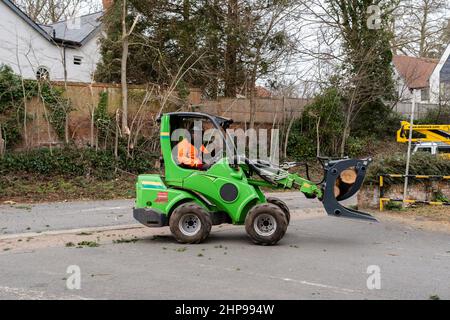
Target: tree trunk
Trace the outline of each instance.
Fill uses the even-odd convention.
[[[286,160],[287,156],[287,150],[289,142],[290,134],[293,125],[296,119],[292,116],[288,127],[286,133],[284,145],[284,157]]]
[[[257,68],[259,61],[257,56],[257,60],[254,63],[254,64],[251,76],[250,87],[250,128],[254,130],[256,119],[256,113],[257,111],[256,100],[257,97],[256,86]]]
[[[237,36],[238,18],[239,20],[238,11],[238,0],[228,0],[227,29],[227,39],[225,57],[225,73],[224,77],[225,81],[225,96],[228,97],[235,98],[237,91],[237,63],[238,41]]]
[[[69,144],[70,137],[69,134],[69,118],[70,102],[66,99],[64,108],[65,116],[65,123],[64,127],[65,141],[66,144]],[[67,49],[63,48],[63,59],[64,79],[64,86],[65,94],[67,94],[68,89],[67,85],[68,79],[67,65],[66,54],[66,50]]]
[[[92,82],[89,86],[91,98],[90,115],[90,141],[91,147],[93,147],[95,143],[94,139],[95,133],[95,114],[94,95],[93,89],[92,84]]]
[[[343,157],[345,156],[345,149],[347,144],[348,138],[350,135],[350,128],[351,116],[351,112],[349,111],[346,116],[346,121],[342,137],[342,140],[340,150],[340,156]]]
[[[317,157],[320,157],[321,155],[321,148],[320,131],[320,126],[321,118],[319,115],[317,120],[316,127],[316,132],[317,138],[316,136],[317,142]]]
[[[222,58],[221,51],[219,47],[221,40],[221,38],[217,30],[211,33],[208,37],[208,45],[211,49],[211,56],[210,61],[211,67],[214,73],[214,77],[211,81],[210,93],[210,97],[214,100],[218,99],[219,93],[219,80],[222,75],[223,70],[220,64]],[[219,0],[213,0],[213,11],[214,13],[211,18],[211,22],[214,29],[219,29],[221,26],[221,22],[219,16],[221,10]]]
[[[249,128],[254,130],[256,118],[256,92],[255,88],[252,88],[250,92],[250,121]]]
[[[419,57],[426,57],[427,55],[426,49],[425,46],[426,42],[426,38],[428,37],[427,31],[428,15],[428,8],[426,7],[425,6],[423,14],[423,18],[421,22],[420,29],[419,51]]]
[[[118,108],[116,111],[116,120],[115,124],[116,124],[114,147],[114,154],[116,161],[119,157],[118,152],[119,136],[120,132],[119,131],[119,122],[120,114],[119,116],[120,111]]]
[[[128,97],[127,74],[127,64],[129,52],[129,39],[126,25],[127,9],[127,1],[125,0],[123,1],[122,24],[122,47],[121,70],[121,76],[122,98],[122,133],[127,135],[129,131],[128,126]]]
[[[0,158],[2,158],[5,152],[5,142],[2,135],[3,134],[1,124],[0,126]]]
[[[69,113],[70,112],[66,111],[65,118],[65,143],[68,144],[69,144],[70,139],[69,130]]]

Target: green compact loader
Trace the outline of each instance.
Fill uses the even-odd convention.
[[[246,231],[253,242],[260,245],[274,245],[284,237],[290,222],[290,214],[288,206],[278,198],[266,197],[260,188],[269,188],[281,190],[290,189],[297,189],[309,199],[319,199],[330,216],[373,221],[377,221],[372,216],[343,206],[340,202],[354,196],[362,186],[371,159],[356,160],[352,159],[330,159],[320,158],[324,168],[324,180],[317,184],[296,174],[292,174],[287,170],[302,165],[298,163],[287,163],[277,166],[267,161],[253,160],[238,156],[234,140],[227,131],[234,121],[204,113],[166,113],[159,118],[162,155],[161,162],[163,175],[152,174],[139,176],[137,184],[137,197],[134,215],[136,220],[148,227],[160,227],[169,226],[172,233],[179,243],[197,244],[202,242],[209,236],[212,226],[223,224],[245,225]],[[183,139],[183,134],[176,134],[179,129],[193,128],[192,123],[200,123],[204,128],[213,129],[224,147],[222,152],[210,155],[209,165],[190,167],[179,164],[176,151],[178,143]]]

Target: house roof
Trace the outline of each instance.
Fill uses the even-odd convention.
[[[59,22],[49,25],[41,25],[42,28],[45,29],[48,34],[57,40],[65,42],[77,43],[82,45],[90,39],[92,35],[96,33],[102,25],[101,18],[103,16],[103,12],[98,12],[92,14],[86,15],[73,20],[63,21]],[[79,23],[79,26],[75,25]]]
[[[272,92],[266,88],[261,86],[256,86],[256,96],[260,98],[268,98],[272,97]]]
[[[399,74],[403,79],[408,87],[408,88],[413,89],[427,88],[430,84],[430,78],[439,62],[439,60],[435,59],[423,58],[419,58],[407,56],[393,56],[393,62],[396,69]]]
[[[101,17],[103,16],[103,12],[99,12],[83,16],[79,18],[79,28],[71,25],[75,22],[78,23],[77,19],[58,22],[50,25],[39,25],[34,21],[10,0],[0,0],[2,2],[12,10],[30,26],[41,35],[54,44],[61,44],[67,46],[82,46],[101,30]]]

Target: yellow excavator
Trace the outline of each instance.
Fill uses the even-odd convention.
[[[450,125],[413,125],[412,129],[415,135],[412,140],[415,145],[413,153],[422,152],[430,153],[437,156],[443,157],[450,160]],[[397,141],[400,143],[409,143],[409,133],[411,129],[411,124],[406,121],[402,121],[401,128],[397,133]],[[421,137],[417,137],[418,134]]]

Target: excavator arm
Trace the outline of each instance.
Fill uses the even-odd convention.
[[[411,141],[415,143],[428,142],[439,143],[437,142],[444,143],[450,145],[450,125],[413,125],[412,127],[413,131],[422,135],[424,137],[417,138],[413,138]],[[411,123],[404,121],[401,124],[401,129],[397,133],[397,141],[400,143],[409,143],[409,133],[411,129]]]

